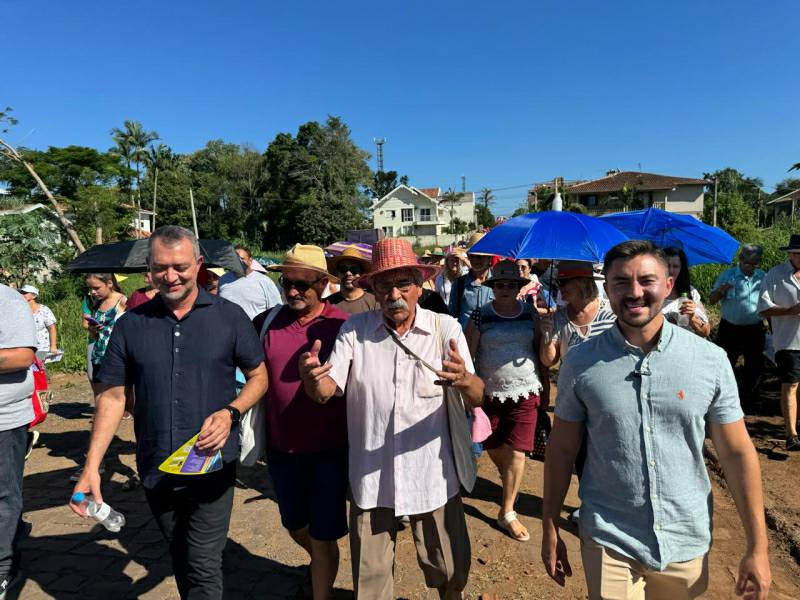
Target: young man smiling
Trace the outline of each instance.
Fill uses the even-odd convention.
[[[707,556],[711,543],[711,489],[702,453],[707,425],[745,529],[747,544],[735,585],[737,593],[753,600],[765,600],[771,582],[759,463],[743,421],[734,377],[724,350],[666,321],[660,309],[673,287],[664,253],[648,241],[628,241],[614,247],[605,255],[606,292],[618,325],[572,350],[561,364],[553,431],[548,443],[544,485],[542,557],[547,573],[562,586],[571,572],[565,546],[558,536],[560,514],[584,430],[588,433],[588,451],[580,486],[580,521],[581,551],[590,599],[696,598],[705,592],[708,582]]]

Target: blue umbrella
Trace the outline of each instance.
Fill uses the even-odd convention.
[[[593,217],[573,212],[547,211],[517,216],[490,230],[483,238],[467,251],[472,252],[492,254],[514,258],[531,258],[557,260],[575,260],[596,263],[602,262],[605,253],[613,246],[628,239],[627,236],[611,225]]]
[[[730,263],[739,247],[739,242],[723,230],[706,224],[692,216],[673,213],[654,208],[643,210],[600,216],[601,220],[612,225],[632,238],[649,240],[661,247],[675,246],[685,251],[689,266],[710,263]]]

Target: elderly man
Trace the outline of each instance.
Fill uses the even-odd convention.
[[[483,253],[472,252],[468,250],[467,255],[470,266],[469,272],[459,277],[453,284],[449,299],[449,308],[451,316],[457,319],[462,328],[465,328],[468,321],[474,310],[494,300],[494,295],[491,288],[483,285],[490,275],[492,255]],[[470,247],[477,243],[484,235],[476,233],[471,236],[469,243]]]
[[[388,600],[393,598],[393,568],[399,516],[409,515],[418,555],[428,587],[437,589],[442,598],[460,598],[467,581],[470,565],[470,546],[459,490],[459,480],[469,489],[474,482],[474,465],[470,457],[468,432],[453,425],[464,421],[464,403],[480,405],[484,383],[474,375],[467,343],[457,323],[449,316],[439,316],[418,306],[423,281],[437,272],[437,267],[418,264],[409,242],[388,237],[374,245],[372,271],[358,283],[372,286],[382,310],[353,315],[341,329],[328,363],[320,360],[320,342],[300,358],[306,392],[322,404],[343,393],[346,398],[349,445],[349,476],[352,495],[350,521],[353,579],[357,598],[364,600]]]
[[[17,577],[19,556],[17,543],[23,531],[20,525],[23,502],[22,488],[28,425],[35,418],[31,398],[34,391],[34,382],[31,368],[37,346],[36,328],[33,315],[27,303],[17,291],[0,284],[0,376],[0,483],[0,586],[0,598],[5,598],[8,590],[22,581]]]
[[[170,548],[174,573],[181,599],[222,599],[222,552],[227,539],[239,451],[238,423],[241,415],[261,398],[267,388],[263,354],[251,322],[241,308],[198,287],[196,278],[202,262],[195,234],[181,227],[167,226],[155,230],[149,240],[148,266],[159,295],[122,316],[115,326],[97,380],[103,387],[97,398],[91,441],[84,470],[73,492],[90,492],[98,503],[102,501],[99,465],[119,425],[125,406],[125,385],[133,384],[136,397],[134,420],[137,465],[148,504]],[[223,467],[215,472],[193,476],[169,475],[159,470],[159,465],[199,431],[195,449],[202,454],[221,451]],[[248,380],[237,398],[235,371],[238,366]],[[70,504],[74,512],[85,517],[80,506]]]
[[[548,574],[562,586],[571,572],[564,543],[558,537],[561,510],[583,435],[587,431],[587,457],[580,483],[580,519],[581,553],[590,600],[695,599],[705,593],[708,582],[708,554],[711,544],[711,488],[703,457],[703,444],[708,429],[742,520],[747,541],[735,586],[736,593],[757,600],[766,599],[771,581],[759,462],[744,423],[732,371],[723,351],[709,342],[667,321],[661,309],[673,286],[665,253],[650,242],[635,240],[616,245],[604,256],[605,290],[617,319],[616,326],[572,349],[561,364],[553,430],[548,443],[544,481],[542,558]]]
[[[254,260],[249,249],[240,245],[235,248],[246,269],[246,275],[228,283],[223,281],[227,274],[220,278],[218,286],[220,296],[242,307],[250,319],[270,308],[282,302],[278,289],[269,277],[253,269]]]
[[[756,388],[763,366],[763,354],[765,339],[765,333],[762,315],[757,311],[762,282],[766,274],[760,269],[763,250],[761,246],[749,244],[743,246],[740,253],[738,266],[727,269],[717,279],[708,300],[709,304],[721,303],[721,318],[715,342],[725,350],[732,367],[736,373],[740,399],[744,408],[758,403]],[[740,355],[744,360],[744,367],[740,370],[735,369]]]
[[[346,498],[347,486],[347,431],[344,398],[337,398],[323,405],[315,402],[306,394],[300,377],[298,357],[310,349],[315,340],[320,340],[322,355],[329,356],[338,333],[348,314],[320,298],[328,283],[338,281],[327,272],[324,253],[320,247],[297,244],[286,255],[282,264],[269,266],[269,270],[282,272],[280,280],[287,303],[255,318],[254,325],[261,335],[269,379],[266,399],[267,449],[268,466],[275,490],[282,523],[294,541],[310,554],[313,596],[315,600],[324,600],[330,597],[338,569],[339,559],[337,540],[347,534]]]
[[[469,263],[466,257],[465,251],[461,248],[454,248],[445,255],[444,268],[442,272],[435,277],[435,289],[439,294],[446,305],[449,305],[452,289],[459,277],[466,274],[469,270]]]
[[[772,340],[775,353],[775,361],[781,382],[781,405],[785,426],[787,451],[800,451],[800,441],[797,430],[797,397],[800,384],[800,235],[792,235],[788,246],[781,248],[788,253],[788,260],[770,270],[766,275],[762,283],[758,309],[761,315],[770,319],[773,333]]]
[[[378,308],[377,300],[373,294],[356,285],[357,278],[368,271],[370,267],[370,261],[365,259],[355,248],[347,248],[340,255],[329,258],[327,262],[329,272],[338,276],[341,284],[340,290],[327,297],[327,301],[335,305],[341,310],[350,315],[373,310]]]

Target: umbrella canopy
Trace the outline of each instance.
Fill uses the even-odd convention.
[[[593,217],[573,212],[548,211],[517,216],[494,228],[472,247],[468,251],[493,254],[515,258],[531,258],[557,260],[573,260],[597,263],[602,262],[605,253],[613,246],[627,240],[627,236],[611,225]]]
[[[654,208],[643,210],[600,216],[601,220],[612,225],[625,233],[632,239],[643,239],[651,241],[661,247],[675,246],[684,249],[690,266],[709,263],[730,263],[739,247],[739,242],[723,230],[706,224],[692,216],[673,213]]]
[[[372,246],[366,243],[346,241],[341,241],[339,242],[335,242],[326,247],[325,250],[334,256],[338,256],[347,249],[351,248],[356,250],[362,258],[370,262],[372,261]]]
[[[148,254],[148,240],[140,239],[97,245],[93,246],[70,262],[66,268],[71,271],[87,273],[96,272],[131,273],[147,271],[146,261]],[[240,275],[244,275],[244,268],[233,246],[228,241],[212,239],[204,239],[199,241],[201,252],[206,267],[220,267]]]

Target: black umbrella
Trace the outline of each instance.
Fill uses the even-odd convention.
[[[148,255],[148,240],[140,239],[97,245],[93,246],[70,262],[66,268],[74,272],[93,273],[130,273],[143,272],[147,270],[146,260]],[[223,268],[238,275],[244,275],[244,268],[232,244],[224,240],[210,239],[201,239],[199,243],[205,266]]]

